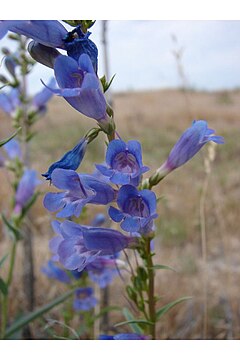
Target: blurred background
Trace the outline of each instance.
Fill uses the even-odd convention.
[[[240,190],[239,186],[240,126],[240,21],[112,21],[105,22],[109,58],[109,76],[116,74],[111,87],[111,98],[118,130],[124,140],[135,139],[142,143],[144,164],[151,168],[150,175],[165,160],[171,148],[185,129],[190,126],[193,119],[207,119],[210,128],[214,128],[218,135],[224,136],[226,144],[218,147],[206,147],[183,167],[176,170],[161,182],[156,191],[160,199],[158,207],[159,217],[156,221],[157,237],[155,241],[156,262],[176,268],[176,272],[163,270],[158,272],[156,286],[164,304],[183,296],[192,296],[192,300],[177,306],[163,318],[158,327],[158,339],[199,339],[203,337],[204,325],[209,339],[239,339],[240,323],[240,253],[239,208]],[[40,174],[45,172],[51,163],[60,158],[64,152],[72,148],[89,128],[95,125],[94,121],[83,116],[72,108],[62,98],[54,97],[50,100],[48,113],[35,126],[37,134],[32,144],[31,155],[34,166]],[[34,250],[36,273],[37,306],[41,305],[61,292],[63,288],[45,277],[39,269],[50,257],[48,242],[52,235],[50,222],[53,217],[44,209],[41,197],[33,207]],[[81,167],[81,172],[94,170],[94,164],[104,160],[104,137],[99,137],[95,142],[91,143]],[[19,283],[23,254],[19,247],[18,270],[15,274],[12,292],[12,313],[24,310],[23,295]],[[97,21],[92,28],[92,39],[99,48],[99,75],[106,73],[103,54],[103,21]],[[4,169],[0,170],[0,207],[6,214],[10,191],[9,180]],[[40,77],[45,83],[52,75],[52,71],[38,64],[29,86],[31,92],[35,93],[41,86]],[[123,292],[124,285],[120,280],[110,287],[112,305],[121,305],[125,303]],[[2,139],[11,132],[11,121],[1,110],[0,115],[0,129]],[[10,243],[1,224],[0,254],[5,254]],[[42,336],[42,324],[37,322],[33,330],[37,336]],[[47,317],[62,320],[58,309],[54,309]],[[111,319],[112,323],[123,320],[117,312]],[[43,182],[42,191],[49,191],[49,185]],[[9,45],[8,40],[2,40],[1,45]]]

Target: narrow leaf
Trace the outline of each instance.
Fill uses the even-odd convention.
[[[133,319],[135,320],[131,320],[118,323],[114,325],[116,327],[129,324],[138,324],[151,325],[155,324],[153,322],[145,320],[146,319]]]
[[[8,293],[8,287],[4,280],[1,278],[0,279],[0,290],[5,297]]]
[[[4,145],[12,139],[18,134],[21,129],[20,127],[17,131],[16,131],[9,137],[8,138],[1,141],[0,142],[0,147]]]
[[[183,297],[181,298],[180,298],[174,301],[169,303],[161,308],[156,312],[156,319],[158,320],[173,307],[178,304],[184,301],[191,299],[193,297]]]
[[[8,256],[8,254],[7,254],[1,258],[0,263],[0,268],[1,268]]]
[[[10,337],[11,335],[31,322],[44,314],[56,306],[62,303],[74,293],[75,289],[73,289],[58,297],[51,302],[30,313],[29,313],[17,320],[6,330],[5,337],[6,339]]]
[[[177,271],[173,268],[166,265],[156,264],[158,265],[155,265],[151,268],[156,270],[159,269],[170,270],[175,272]]]
[[[11,223],[6,219],[5,215],[2,214],[2,217],[3,221],[8,228],[14,235],[17,241],[18,240],[21,238],[21,232]]]
[[[127,321],[135,320],[134,319],[134,317],[130,310],[128,308],[124,307],[122,313],[123,311],[123,314]],[[129,324],[129,325],[132,331],[136,332],[134,333],[142,334],[143,332],[140,326],[137,325],[139,324],[133,323]]]

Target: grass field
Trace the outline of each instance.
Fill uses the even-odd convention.
[[[184,92],[180,90],[162,90],[158,91],[119,93],[114,95],[113,100],[117,129],[123,140],[136,139],[142,143],[144,164],[152,169],[149,174],[162,164],[174,144],[183,131],[190,126],[192,119],[207,119],[210,128],[214,128],[218,135],[224,136],[226,144],[216,147],[216,156],[212,166],[204,204],[206,224],[206,260],[202,251],[202,243],[200,213],[200,202],[205,175],[204,164],[204,157],[207,153],[207,147],[183,167],[178,169],[163,180],[155,190],[160,198],[158,209],[159,217],[156,222],[157,236],[155,243],[156,256],[155,262],[173,267],[177,272],[158,270],[156,285],[157,294],[161,296],[160,304],[164,304],[183,296],[192,296],[191,300],[178,305],[163,317],[158,327],[158,339],[199,339],[203,337],[204,315],[207,310],[207,339],[240,339],[240,236],[239,225],[240,213],[239,209],[240,189],[239,185],[240,175],[239,168],[240,146],[240,91],[210,93],[204,92]],[[68,105],[63,99],[53,98],[49,105],[49,111],[36,125],[37,134],[32,144],[31,155],[33,166],[41,173],[45,172],[50,164],[60,158],[65,151],[73,147],[86,131],[96,124],[93,120],[83,117]],[[42,206],[42,199],[38,200],[32,211],[34,239],[34,254],[36,266],[36,280],[37,306],[41,305],[63,291],[63,286],[44,277],[40,270],[41,265],[49,259],[48,242],[52,234],[50,225],[51,217]],[[79,171],[94,171],[94,163],[101,163],[104,158],[104,138],[101,134],[95,142],[91,143]],[[23,294],[20,286],[22,262],[24,258],[20,247],[11,295],[12,299],[11,306],[12,314],[24,309]],[[7,206],[10,194],[9,180],[4,169],[0,169],[0,186],[1,211],[7,212]],[[110,289],[112,305],[126,305],[122,283],[119,279]],[[10,133],[11,125],[8,118],[0,113],[0,130],[2,138]],[[1,255],[7,252],[10,240],[5,238],[3,227],[1,233],[0,251]],[[43,323],[38,323],[31,327],[36,337],[48,336],[43,332]],[[57,307],[45,317],[61,320],[61,313]],[[122,321],[118,312],[111,314],[111,322]],[[45,183],[41,186],[43,191],[49,191],[49,185]]]

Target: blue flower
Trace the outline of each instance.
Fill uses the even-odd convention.
[[[61,282],[69,284],[71,281],[70,277],[67,275],[66,271],[65,271],[58,266],[54,264],[54,262],[50,260],[45,266],[42,266],[41,271],[49,278],[54,279]]]
[[[98,50],[94,42],[89,39],[91,32],[84,33],[81,28],[81,24],[72,31],[67,34],[64,39],[65,48],[67,51],[68,55],[78,61],[80,55],[83,54],[87,54],[90,58],[93,65],[93,67],[96,73],[97,73],[97,68],[98,66],[97,62],[98,54]]]
[[[142,164],[142,154],[140,142],[132,140],[126,143],[121,140],[117,139],[111,141],[108,146],[106,154],[106,165],[96,165],[96,168],[105,176],[109,177],[111,181],[116,184],[123,185],[130,184],[136,186],[139,184],[142,174],[150,169]]]
[[[17,20],[13,21],[3,20],[0,23],[0,39],[5,36],[8,31],[10,31],[27,37],[34,40],[35,49],[33,56],[38,62],[37,50],[40,51],[40,58],[51,59],[51,57],[56,57],[57,53],[52,51],[52,48],[59,48],[67,51],[69,56],[77,60],[81,54],[87,54],[90,58],[96,73],[97,71],[98,51],[96,45],[89,38],[91,32],[84,33],[81,29],[81,25],[78,26],[69,33],[59,21],[53,20]],[[44,46],[36,49],[37,43]],[[47,66],[52,63],[47,61]],[[32,54],[32,49],[30,49],[30,53]],[[45,64],[44,62],[40,61],[40,62]],[[42,53],[45,52],[45,55]]]
[[[141,232],[146,233],[146,227],[148,232],[150,230],[148,225],[152,224],[152,220],[157,217],[156,210],[157,201],[156,200],[156,196],[153,191],[148,190],[144,190],[138,191],[134,186],[130,185],[123,185],[119,191],[117,199],[117,202],[119,209],[117,209],[111,206],[109,209],[109,216],[116,222],[121,222],[121,228],[128,232]]]
[[[34,194],[36,186],[40,184],[42,182],[41,181],[37,179],[37,172],[34,170],[26,169],[22,177],[19,182],[15,196],[15,202],[14,213],[19,214],[22,210],[25,205],[29,202]]]
[[[116,191],[109,185],[97,179],[90,175],[81,175],[72,170],[59,169],[55,169],[52,174],[52,183],[58,188],[67,191],[58,193],[47,193],[42,204],[51,212],[61,211],[57,213],[57,217],[68,217],[73,215],[77,217],[80,215],[83,208],[87,203],[100,204],[105,205],[115,200],[116,196]]]
[[[34,96],[32,100],[32,105],[35,111],[42,113],[46,111],[46,105],[51,98],[52,98],[53,94],[48,88],[45,87],[36,94]],[[54,86],[56,82],[54,78],[53,78],[49,81],[48,85],[49,87]]]
[[[10,159],[12,160],[16,158],[22,159],[22,154],[20,146],[19,141],[15,139],[11,139],[8,143],[6,143],[3,147],[7,154]]]
[[[82,226],[69,220],[66,220],[61,223],[56,221],[52,225],[57,234],[50,242],[50,248],[54,255],[54,260],[58,261],[68,270],[77,270],[80,272],[90,264],[96,261],[97,258],[107,255],[114,255],[125,248],[133,246],[137,244],[137,241],[135,237],[128,237],[116,230],[102,228]],[[110,267],[113,267],[112,262]]]
[[[66,220],[62,223],[59,223],[59,226],[55,226],[58,235],[52,239],[51,238],[50,248],[54,253],[57,260],[63,265],[65,269],[73,271],[76,270],[80,272],[90,263],[95,260],[97,256],[101,253],[99,250],[89,250],[86,246],[84,242],[82,227],[74,222]]]
[[[4,37],[8,31],[10,31],[18,34],[23,35],[40,43],[44,45],[49,47],[60,48],[64,49],[65,45],[63,40],[67,34],[67,30],[64,27],[59,21],[53,20],[47,20],[49,21],[41,20],[2,20],[0,23],[0,39]]]
[[[215,135],[215,130],[208,128],[208,123],[204,120],[194,120],[191,127],[186,130],[181,136],[177,142],[172,149],[165,163],[159,168],[158,172],[165,175],[175,169],[184,164],[194,156],[204,145],[210,141],[220,144],[224,143],[223,137]]]
[[[86,269],[88,272],[89,277],[92,281],[97,283],[98,284],[100,288],[104,288],[109,284],[111,283],[114,278],[114,277],[118,275],[117,264],[118,259],[114,259],[106,256],[98,256],[93,262],[88,265],[87,265]]]
[[[67,169],[76,170],[79,166],[82,161],[86,151],[87,145],[87,138],[82,138],[75,147],[63,155],[63,156],[60,160],[56,162],[51,165],[46,173],[42,174],[42,176],[46,177],[47,180],[51,180],[52,172],[56,169],[58,168],[63,169]]]
[[[129,237],[116,230],[108,228],[88,227],[82,226],[82,231],[83,235],[84,243],[87,248],[92,251],[100,251],[99,255],[114,255],[120,251],[126,248],[132,247],[137,245],[138,241],[137,237]]]
[[[12,88],[8,93],[2,92],[0,94],[0,108],[6,113],[13,116],[16,110],[21,104],[21,102],[19,98],[20,94],[19,95],[19,90],[15,88]]]
[[[51,91],[58,95],[63,96],[68,103],[79,112],[98,121],[102,121],[106,120],[106,101],[98,78],[95,73],[90,57],[86,54],[83,54],[76,60],[68,56],[60,55],[56,58],[54,65],[54,72],[59,88],[56,89],[48,87]]]
[[[75,298],[73,302],[73,306],[74,310],[79,311],[86,311],[90,310],[95,307],[98,302],[98,301],[94,296],[94,292],[92,288],[90,287],[86,287],[84,288],[78,288],[75,292]]]
[[[106,335],[102,334],[99,336],[99,340],[149,340],[149,336],[144,335],[135,333],[119,333],[121,334],[113,335]]]

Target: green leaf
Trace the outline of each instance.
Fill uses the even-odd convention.
[[[155,270],[159,269],[170,270],[176,272],[177,272],[175,269],[166,265],[156,264],[158,265],[155,265],[151,268]]]
[[[3,256],[0,261],[0,268],[1,268],[8,256],[8,254],[7,254]]]
[[[182,302],[193,298],[191,297],[184,297],[180,298],[174,301],[169,303],[161,308],[156,312],[156,319],[158,320],[173,307],[178,304]]]
[[[1,141],[0,142],[0,147],[6,144],[7,143],[17,135],[21,129],[22,128],[20,128],[16,131],[9,137],[8,138]]]
[[[130,321],[134,320],[134,316],[133,315],[128,308],[124,307],[122,313],[123,311],[123,314],[127,321]],[[130,328],[136,333],[141,334],[143,333],[142,329],[135,323],[131,323],[130,325],[129,323]]]
[[[19,240],[21,237],[21,232],[11,223],[6,219],[5,215],[2,214],[2,217],[3,221],[8,228],[14,235],[16,240]]]
[[[114,325],[116,327],[129,324],[139,324],[150,325],[154,325],[154,323],[150,321],[143,319],[133,319],[135,320],[130,320],[118,323]]]
[[[5,297],[8,293],[8,287],[4,280],[0,277],[0,290]]]
[[[8,338],[14,333],[25,326],[31,322],[44,314],[56,306],[62,303],[74,293],[75,289],[73,289],[58,297],[51,302],[30,313],[27,314],[14,322],[6,331],[5,336],[4,338]]]

